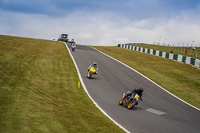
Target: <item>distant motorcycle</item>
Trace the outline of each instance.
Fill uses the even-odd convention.
[[[72,51],[74,51],[76,47],[76,45],[74,41],[71,45],[72,45]]]
[[[90,80],[92,76],[92,75],[97,74],[97,69],[96,71],[95,67],[91,67],[87,73],[87,76]]]
[[[129,96],[125,97],[125,93],[124,93],[121,100],[119,101],[119,105],[122,105],[128,108],[128,109],[132,109],[134,106],[138,104],[138,99],[139,101],[140,97],[138,94],[133,94]]]
[[[75,49],[75,46],[72,46],[72,51],[76,50]]]

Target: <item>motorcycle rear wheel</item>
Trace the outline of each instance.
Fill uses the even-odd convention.
[[[135,105],[135,103],[137,102],[133,101],[129,103],[127,108],[130,109],[132,109]]]

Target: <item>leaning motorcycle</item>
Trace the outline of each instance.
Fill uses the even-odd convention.
[[[125,93],[124,93],[121,100],[119,101],[119,105],[122,105],[128,108],[128,109],[132,109],[134,106],[138,104],[138,99],[139,101],[140,97],[138,94],[133,94],[129,96],[125,97]]]
[[[87,73],[87,76],[90,80],[92,76],[92,75],[97,74],[97,70],[93,67],[91,67]]]

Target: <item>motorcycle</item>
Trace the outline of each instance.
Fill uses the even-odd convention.
[[[76,47],[75,42],[74,42],[70,44],[72,45],[72,51],[74,51]]]
[[[72,46],[72,51],[76,50],[75,49],[75,46],[73,44]]]
[[[97,69],[96,71],[95,67],[91,67],[87,73],[87,76],[90,80],[93,74],[97,74]]]
[[[138,99],[139,101],[140,97],[138,94],[133,94],[129,96],[125,97],[125,93],[124,93],[121,100],[119,101],[119,105],[122,105],[128,108],[128,109],[132,109],[134,106],[138,104]]]

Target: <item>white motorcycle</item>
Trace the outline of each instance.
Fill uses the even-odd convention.
[[[76,47],[76,45],[74,41],[71,45],[72,45],[72,51],[74,51]]]

